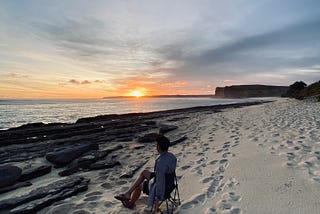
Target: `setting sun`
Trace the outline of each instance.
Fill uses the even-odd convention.
[[[131,93],[130,95],[135,97],[139,97],[143,96],[143,93],[139,91],[136,90],[132,92]]]

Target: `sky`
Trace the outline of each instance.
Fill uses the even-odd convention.
[[[216,87],[245,84],[289,85],[299,80],[309,84],[320,80],[320,0],[314,0],[195,0],[139,0],[54,0],[0,0],[0,98],[98,98],[110,96],[125,96],[139,93],[144,95],[183,94],[213,94]]]

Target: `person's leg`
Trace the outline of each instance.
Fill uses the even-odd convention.
[[[137,188],[137,192],[138,192],[139,192],[139,196],[138,193],[136,193],[136,196],[134,197],[138,196],[138,197],[135,201],[139,198],[141,190],[141,186],[143,182],[145,179],[150,180],[151,174],[151,173],[153,173],[148,170],[144,170],[133,184],[124,195],[126,196],[124,197],[131,198],[132,201],[133,199],[133,195],[132,194]],[[130,196],[132,195],[132,197]]]
[[[139,186],[135,189],[134,190],[131,196],[131,198],[128,202],[126,207],[131,208],[133,208],[135,205],[135,203],[139,198],[141,194],[142,189],[142,185]]]

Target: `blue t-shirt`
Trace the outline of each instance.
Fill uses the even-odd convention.
[[[164,199],[165,191],[166,187],[165,182],[165,174],[168,173],[172,173],[175,171],[177,162],[177,158],[171,153],[166,151],[166,152],[161,153],[159,157],[156,159],[155,164],[155,181],[151,184],[149,193],[148,202],[148,206],[152,206],[155,199],[156,200],[160,200],[160,201]]]

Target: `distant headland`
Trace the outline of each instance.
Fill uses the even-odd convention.
[[[215,91],[215,95],[216,97],[227,98],[237,98],[256,97],[279,97],[283,94],[287,92],[289,88],[288,86],[281,86],[261,85],[232,85],[234,86],[218,87],[217,87]]]

